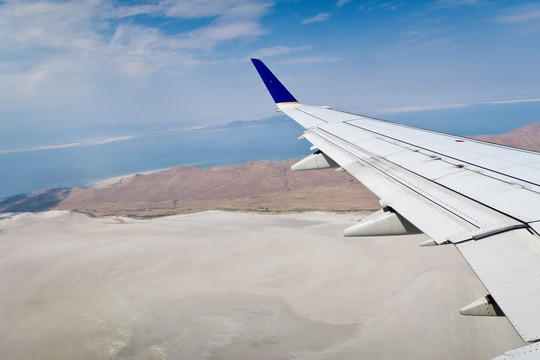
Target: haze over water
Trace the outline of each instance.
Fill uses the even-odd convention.
[[[22,193],[27,193],[55,187],[85,187],[96,181],[127,174],[163,169],[179,165],[204,167],[237,164],[252,160],[279,160],[298,157],[309,152],[309,143],[296,140],[302,129],[292,121],[286,122],[282,121],[276,122],[263,121],[237,127],[231,125],[213,128],[179,130],[165,129],[121,136],[114,135],[108,138],[100,137],[93,141],[99,144],[94,145],[89,141],[80,141],[81,145],[62,146],[62,144],[74,144],[78,141],[66,140],[57,142],[58,146],[47,143],[50,148],[29,150],[33,147],[20,147],[29,151],[8,152],[4,149],[0,149],[0,166],[2,170],[1,179],[0,198]]]
[[[267,119],[249,122],[234,122],[223,125],[195,128],[174,129],[172,125],[138,126],[134,125],[114,128],[91,128],[62,134],[55,132],[33,132],[29,130],[24,143],[15,143],[8,130],[0,135],[0,198],[58,187],[84,187],[98,181],[122,175],[162,169],[180,165],[205,167],[238,164],[253,160],[258,161],[266,160],[273,161],[303,157],[310,153],[310,143],[297,140],[304,129],[285,116],[276,116]],[[461,135],[496,134],[508,132],[518,127],[540,120],[540,102],[486,105],[440,110],[387,113],[376,117],[411,125]]]

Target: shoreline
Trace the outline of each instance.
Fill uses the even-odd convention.
[[[147,171],[121,175],[91,182],[83,187],[85,189],[102,188],[100,187],[110,186],[114,185],[119,184],[131,178],[136,175],[146,175],[163,172],[171,169],[177,166],[182,166],[177,164],[176,166]]]

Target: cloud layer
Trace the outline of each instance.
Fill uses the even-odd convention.
[[[177,122],[184,126],[194,126],[201,122],[213,122],[264,117],[273,108],[248,61],[249,57],[265,58],[279,76],[309,102],[351,106],[360,99],[373,108],[400,107],[412,104],[441,103],[444,97],[453,104],[479,98],[536,97],[538,72],[533,60],[537,57],[539,4],[518,1],[503,5],[479,0],[428,0],[417,2],[366,2],[343,0],[315,4],[303,1],[245,0],[0,0],[0,120],[9,127],[44,127],[73,128],[94,125],[146,122]]]

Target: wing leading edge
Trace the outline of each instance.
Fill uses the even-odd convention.
[[[536,310],[540,294],[540,206],[540,153],[533,152],[407,126],[323,107],[310,106],[299,103],[260,60],[251,59],[280,110],[306,129],[303,136],[323,154],[360,181],[380,198],[386,209],[390,209],[430,237],[432,244],[454,243],[490,293],[485,302],[492,302],[508,319],[524,341],[534,343],[540,340],[540,312]],[[485,305],[462,312],[484,315]],[[521,349],[539,351],[539,346],[528,346]],[[525,350],[511,354],[523,354]]]

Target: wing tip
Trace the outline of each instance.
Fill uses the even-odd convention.
[[[261,60],[255,58],[251,58],[252,62],[260,76],[275,102],[278,106],[294,104],[298,104],[298,101],[294,97],[277,78],[268,68]]]

